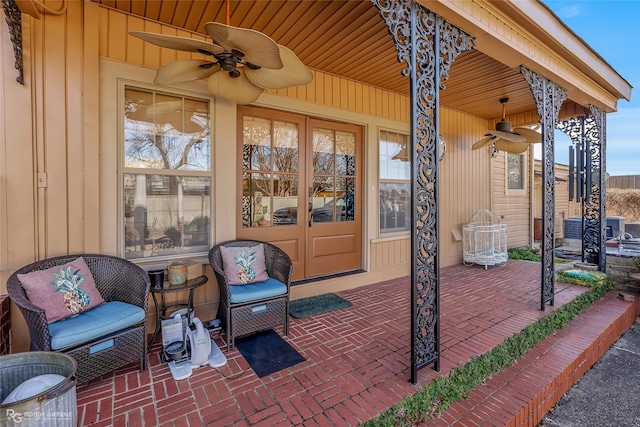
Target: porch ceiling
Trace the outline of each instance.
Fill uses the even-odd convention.
[[[409,79],[401,75],[403,64],[398,63],[394,42],[377,10],[369,0],[317,0],[311,1],[289,0],[232,0],[230,6],[230,25],[262,31],[279,43],[293,50],[308,67],[406,95],[409,95]],[[441,92],[440,102],[443,106],[488,119],[500,118],[502,110],[499,98],[508,97],[507,115],[536,111],[535,103],[528,84],[517,69],[513,69],[478,51],[462,53],[453,64],[445,90]],[[204,24],[211,21],[226,23],[226,8],[224,0],[151,1],[147,0],[93,0],[104,6],[194,32],[205,34]]]

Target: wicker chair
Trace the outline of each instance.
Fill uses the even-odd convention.
[[[265,242],[246,240],[233,240],[218,244],[209,251],[209,261],[218,281],[220,292],[220,299],[218,314],[225,326],[226,333],[227,349],[231,350],[235,344],[235,338],[283,325],[285,335],[288,335],[289,300],[292,265],[290,257],[282,250],[276,246]],[[277,280],[286,286],[286,292],[267,298],[258,299],[237,303],[231,302],[231,287],[244,285],[230,285],[225,274],[220,247],[251,247],[262,243],[264,246],[266,270],[269,277]]]
[[[131,262],[120,258],[105,255],[88,254],[62,256],[38,261],[19,269],[10,276],[7,282],[7,288],[10,299],[19,307],[24,316],[31,335],[31,351],[57,351],[73,357],[77,363],[76,379],[79,383],[83,383],[131,363],[139,361],[141,372],[147,369],[146,314],[150,282],[146,272]],[[43,270],[73,261],[82,256],[91,272],[98,291],[106,302],[119,301],[138,306],[144,310],[145,316],[143,320],[124,329],[64,348],[53,350],[51,346],[51,338],[45,312],[30,302],[21,283],[18,278],[18,274],[24,274],[38,270]]]

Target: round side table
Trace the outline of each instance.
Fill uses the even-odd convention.
[[[162,320],[166,318],[167,309],[174,308],[187,307],[187,317],[193,311],[193,302],[195,289],[203,285],[208,281],[208,277],[204,275],[190,280],[178,285],[172,285],[166,280],[161,287],[150,287],[150,291],[153,299],[156,311],[156,321],[154,331],[151,339],[148,345],[148,352],[151,349],[157,336],[161,329]],[[176,303],[166,304],[165,297],[166,294],[186,291],[189,290],[189,294],[187,303]],[[158,303],[157,295],[160,295],[160,303]]]

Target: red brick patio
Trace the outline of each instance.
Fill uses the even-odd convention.
[[[298,365],[259,379],[236,349],[227,354],[228,364],[218,370],[208,367],[198,368],[189,379],[174,381],[166,365],[159,362],[157,344],[150,356],[150,368],[142,374],[134,366],[77,388],[79,425],[148,426],[218,426],[239,425],[273,426],[277,425],[332,426],[356,425],[375,417],[438,376],[446,375],[452,368],[490,349],[546,314],[540,310],[540,264],[510,260],[504,267],[456,266],[441,269],[441,372],[435,372],[429,366],[419,371],[419,384],[409,384],[410,326],[410,288],[409,277],[378,283],[338,293],[353,303],[353,307],[304,319],[291,319],[289,336],[285,338],[306,360]],[[535,425],[562,395],[628,327],[640,313],[640,302],[630,303],[616,298],[617,292],[613,291],[562,330],[545,340],[522,359],[471,392],[469,399],[455,403],[432,425]],[[555,307],[559,307],[586,290],[574,285],[556,284]]]

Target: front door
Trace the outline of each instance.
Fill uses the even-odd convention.
[[[238,204],[242,217],[238,222],[237,238],[256,239],[276,244],[288,253],[294,263],[293,280],[297,280],[362,269],[361,232],[362,225],[361,178],[361,128],[358,126],[314,119],[299,115],[258,108],[239,107],[239,148],[238,156],[241,160]]]

